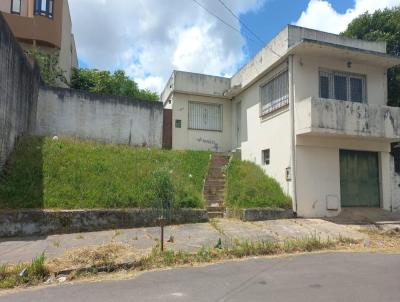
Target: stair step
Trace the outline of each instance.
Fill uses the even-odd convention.
[[[208,216],[210,219],[217,218],[222,218],[224,217],[224,213],[222,212],[208,212]]]
[[[209,206],[208,208],[207,206],[207,211],[210,212],[225,212],[225,207],[221,206]]]

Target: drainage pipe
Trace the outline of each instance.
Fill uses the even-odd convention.
[[[296,178],[296,145],[295,122],[295,112],[294,83],[293,78],[294,64],[294,60],[293,55],[289,55],[288,60],[289,90],[289,101],[290,121],[290,125],[291,139],[290,143],[291,151],[291,176],[290,174],[292,185],[292,193],[293,211],[297,217],[298,206],[297,201]]]

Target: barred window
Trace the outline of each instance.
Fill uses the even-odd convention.
[[[397,174],[400,174],[400,143],[392,143],[391,146],[391,153],[394,158],[394,169]]]
[[[264,114],[268,113],[284,106],[288,104],[289,98],[289,90],[288,75],[288,71],[283,72],[261,87],[261,113]]]
[[[222,105],[218,104],[203,103],[197,102],[189,102],[189,110],[188,125],[189,129],[201,130],[218,131],[223,131],[223,112]]]
[[[319,71],[319,96],[322,98],[329,98],[339,100],[355,102],[366,102],[366,77],[363,75],[357,75],[349,73],[340,72],[332,71]]]

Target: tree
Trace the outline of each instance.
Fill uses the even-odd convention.
[[[102,71],[95,69],[74,69],[71,78],[71,88],[82,90],[95,93],[105,93],[113,95],[130,97],[148,101],[155,101],[159,99],[158,94],[148,90],[140,89],[135,81],[131,80],[122,70],[117,70],[112,74],[108,71]]]
[[[58,56],[55,54],[49,54],[44,52],[39,49],[34,47],[26,50],[26,54],[30,57],[37,61],[40,70],[40,74],[43,81],[45,83],[48,85],[56,85],[62,83],[67,84],[67,81],[65,77],[65,72],[59,67],[58,60]]]
[[[387,50],[390,55],[400,56],[400,7],[391,9],[379,10],[372,14],[367,12],[352,21],[349,25],[347,29],[343,34],[348,37],[373,41],[387,41]],[[388,105],[400,107],[400,67],[389,68],[387,75],[388,75]]]

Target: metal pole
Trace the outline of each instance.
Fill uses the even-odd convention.
[[[162,222],[161,227],[161,250],[163,253],[164,249],[164,225]]]

